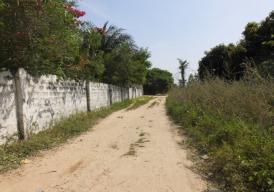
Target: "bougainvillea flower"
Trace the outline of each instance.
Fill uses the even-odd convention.
[[[67,10],[73,15],[78,18],[82,17],[87,13],[84,11],[82,11],[70,5],[68,7],[67,5]]]

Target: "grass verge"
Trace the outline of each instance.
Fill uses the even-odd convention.
[[[195,147],[202,157],[204,155],[210,157],[202,162],[202,171],[211,179],[220,185],[223,190],[231,192],[235,191],[240,192],[274,192],[274,85],[273,81],[255,82],[239,82],[227,83],[220,80],[212,80],[204,83],[193,83],[184,88],[175,88],[169,94],[166,105],[167,105],[168,114],[177,122],[190,138],[190,144]]]
[[[34,135],[28,140],[20,142],[20,141],[0,146],[0,173],[6,172],[11,169],[17,168],[23,160],[38,153],[42,150],[46,150],[57,146],[60,144],[64,143],[69,139],[79,135],[84,132],[89,130],[100,119],[104,118],[114,112],[130,106],[134,103],[139,103],[144,101],[142,100],[147,100],[147,97],[142,97],[132,100],[128,100],[118,103],[113,104],[111,107],[101,109],[97,111],[86,113],[80,113],[72,116],[68,118],[62,120],[57,123],[51,128]]]
[[[147,103],[151,100],[155,98],[154,97],[148,96],[145,96],[141,97],[141,98],[134,101],[134,103],[126,110],[132,110],[136,109],[141,106],[146,104]]]

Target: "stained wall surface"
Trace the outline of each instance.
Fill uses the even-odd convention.
[[[15,78],[8,72],[0,72],[0,144],[6,142],[9,138],[13,136],[17,137],[18,118],[22,118],[24,133],[26,137],[30,134],[39,132],[48,128],[57,121],[76,113],[89,111],[87,109],[94,110],[109,106],[113,103],[120,102],[127,99],[131,99],[142,95],[142,87],[135,87],[125,88],[101,83],[87,82],[79,82],[71,80],[59,80],[56,76],[52,75],[42,76],[37,78],[27,74],[25,70],[21,69],[19,71],[19,80],[16,85]],[[15,94],[19,92],[21,94]],[[18,113],[23,115],[17,115]]]
[[[0,73],[0,144],[15,133],[17,132],[17,128],[16,109],[15,90],[15,86],[14,82],[13,77],[9,72],[4,72]]]

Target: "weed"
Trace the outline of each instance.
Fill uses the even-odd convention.
[[[130,147],[129,151],[125,154],[122,156],[135,156],[136,155],[135,144],[131,144]]]
[[[131,144],[128,152],[122,156],[135,156],[136,154],[136,147],[142,148],[146,146],[142,145],[147,142],[149,142],[149,140],[146,140],[144,137],[145,133],[141,133],[139,136],[142,138],[139,138],[136,142]]]
[[[152,102],[148,107],[149,108],[153,108],[154,106],[158,106],[160,104],[159,101],[155,100],[157,101]]]
[[[167,101],[167,107],[168,113],[185,131],[189,137],[192,145],[197,148],[201,155],[208,155],[208,160],[204,162],[204,170],[210,178],[221,184],[224,190],[242,192],[246,191],[251,192],[255,191],[270,192],[274,192],[274,101],[274,84],[273,80],[267,80],[260,82],[252,82],[242,81],[229,83],[216,79],[201,83],[193,83],[183,88],[176,88],[170,91]]]
[[[138,135],[141,137],[145,136],[145,134],[146,133],[142,132]]]

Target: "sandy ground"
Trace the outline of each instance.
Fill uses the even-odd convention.
[[[149,103],[135,110],[128,111],[124,110],[115,113],[100,122],[90,131],[62,146],[46,152],[43,152],[41,156],[30,159],[29,163],[16,170],[10,172],[0,176],[0,191],[3,192],[203,192],[206,188],[206,184],[201,178],[190,169],[192,163],[187,157],[187,151],[181,148],[177,141],[182,139],[176,132],[176,128],[168,119],[166,115],[164,103],[166,97],[159,97]]]

